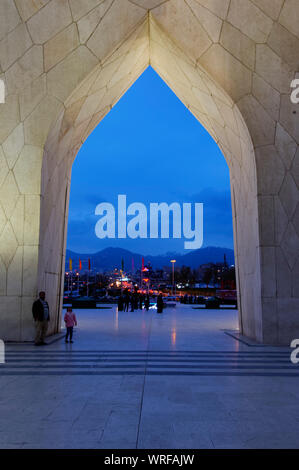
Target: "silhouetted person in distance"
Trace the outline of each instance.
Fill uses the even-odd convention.
[[[163,307],[164,307],[162,294],[161,293],[158,295],[157,302],[157,313],[163,313]]]
[[[118,311],[123,311],[124,303],[124,299],[122,294],[121,294],[118,299]]]
[[[139,309],[141,309],[142,311],[144,299],[143,294],[140,294],[139,299]]]
[[[32,308],[32,312],[35,323],[36,330],[35,343],[36,346],[42,345],[46,344],[44,340],[48,329],[49,320],[50,322],[49,306],[47,301],[45,301],[45,292],[41,291],[39,294],[39,298],[34,302]]]
[[[136,292],[133,294],[134,304],[134,309],[136,309],[136,311],[139,307],[139,296],[138,292]]]
[[[131,312],[134,312],[135,302],[136,304],[135,296],[132,292],[130,300],[131,304]]]
[[[150,302],[149,296],[147,293],[145,300],[145,308],[147,312],[149,310]]]
[[[128,291],[125,292],[124,301],[124,309],[125,313],[127,311],[128,313],[129,309],[130,300],[130,296],[128,292]]]

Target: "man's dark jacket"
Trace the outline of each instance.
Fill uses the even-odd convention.
[[[37,299],[33,304],[32,309],[33,317],[35,321],[43,321],[44,319],[44,312],[43,303],[39,300],[41,299]],[[50,314],[48,317],[48,322],[50,319]],[[46,303],[49,310],[49,306],[47,302]]]

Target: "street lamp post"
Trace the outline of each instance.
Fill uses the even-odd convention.
[[[66,274],[67,280],[67,284],[68,296],[69,294],[70,286],[69,277],[69,273],[68,272],[64,273]]]
[[[175,284],[174,277],[174,267],[176,260],[172,260],[170,261],[172,264],[172,295],[174,295],[174,288]]]
[[[78,272],[76,273],[77,279],[77,289],[79,295],[80,285],[80,273]]]

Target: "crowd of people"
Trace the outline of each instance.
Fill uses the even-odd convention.
[[[118,311],[122,311],[126,312],[130,311],[132,312],[136,310],[145,308],[146,311],[148,311],[150,307],[150,299],[149,294],[144,294],[136,292],[130,292],[127,290],[122,294],[121,294],[118,300]],[[157,300],[157,313],[162,313],[164,304],[163,303],[163,299],[162,294],[159,294]]]
[[[187,304],[199,304],[204,303],[204,297],[202,296],[191,295],[185,294],[185,295],[180,297],[180,303]]]

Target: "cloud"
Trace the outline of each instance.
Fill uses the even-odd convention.
[[[192,196],[191,197],[192,202],[200,202],[204,203],[208,207],[212,207],[219,210],[223,210],[227,212],[231,212],[231,195],[229,190],[218,190],[209,186],[208,188],[205,188],[198,193]]]
[[[204,204],[204,246],[210,245],[221,244],[225,246],[233,246],[233,233],[232,220],[231,197],[230,190],[219,190],[209,187],[210,188],[205,188],[198,193],[193,195],[191,198],[192,202],[200,202]]]

